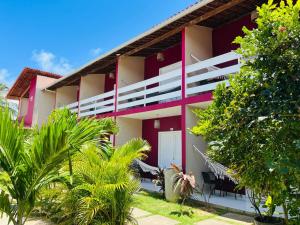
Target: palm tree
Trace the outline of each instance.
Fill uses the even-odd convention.
[[[68,110],[64,110],[54,111],[50,116],[47,123],[40,128],[34,128],[32,132],[28,133],[23,129],[23,125],[11,119],[11,112],[7,107],[0,109],[0,185],[1,192],[0,197],[0,211],[5,212],[8,216],[10,221],[15,225],[23,225],[34,208],[39,191],[44,187],[52,183],[57,177],[62,164],[67,161],[73,155],[85,144],[89,142],[96,142],[99,137],[107,135],[106,127],[110,129],[114,127],[114,123],[108,120],[102,121],[91,119],[83,119],[78,122],[76,116],[71,114]],[[69,167],[72,168],[72,164],[69,160]]]
[[[61,185],[56,185],[51,192],[58,196],[53,202],[56,207],[53,207],[55,213],[51,216],[59,219],[55,222],[62,224],[90,225],[95,224],[123,225],[129,222],[135,222],[131,215],[131,208],[133,200],[133,194],[137,191],[140,186],[139,180],[135,178],[134,173],[130,166],[135,158],[142,159],[150,148],[147,142],[141,139],[133,139],[124,145],[116,149],[112,148],[112,146],[98,147],[94,145],[86,145],[82,152],[76,154],[73,159],[74,165],[74,184],[71,188],[67,178],[62,179]]]
[[[6,105],[4,103],[5,101],[4,97],[2,93],[6,92],[8,89],[8,88],[5,84],[1,83],[0,84],[0,104],[1,106]]]
[[[6,94],[9,88],[4,84],[2,83],[0,83],[0,106],[1,108],[8,107],[9,107],[12,112],[14,117],[18,116],[17,115],[18,107],[16,103],[11,101],[8,101],[5,97]]]

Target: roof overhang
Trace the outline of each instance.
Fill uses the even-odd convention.
[[[92,61],[84,65],[75,71],[50,85],[47,89],[54,90],[60,87],[74,83],[79,81],[80,77],[92,73],[107,73],[114,69],[117,58],[120,55],[125,55],[146,56],[155,52],[163,41],[166,40],[178,37],[178,35],[184,27],[191,25],[200,25],[215,28],[246,15],[251,13],[258,6],[268,1],[266,0],[202,0],[171,17],[162,23],[157,25],[145,32],[104,54]],[[168,42],[173,43],[172,40]]]
[[[21,97],[29,97],[25,95],[27,94],[30,85],[30,81],[36,76],[40,75],[41,76],[57,79],[61,78],[62,76],[56,74],[43,71],[35,69],[28,68],[24,68],[15,82],[8,92],[6,96],[7,99],[17,99]]]

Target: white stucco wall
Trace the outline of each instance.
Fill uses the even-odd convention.
[[[37,76],[35,99],[33,115],[32,124],[33,126],[37,124],[39,126],[40,126],[45,122],[47,121],[48,117],[54,109],[55,107],[55,94],[56,93],[43,90],[57,79],[41,76]]]
[[[194,25],[186,28],[185,35],[185,44],[186,52],[185,56],[186,60],[186,65],[188,65],[192,64],[196,62],[191,56],[191,54],[192,54],[199,59],[202,60],[213,57],[212,44],[212,29],[206,27]]]
[[[128,56],[122,56],[119,58],[118,67],[118,86],[119,88],[144,80],[144,57]]]
[[[80,86],[80,100],[81,100],[98,95],[102,93],[104,93],[105,81],[105,74],[88,74],[90,75],[83,76],[81,77]]]
[[[56,102],[55,104],[56,108],[57,108],[73,103],[77,101],[77,94],[78,86],[64,86],[62,87],[57,89],[56,92]]]
[[[20,104],[19,107],[19,116],[25,116],[27,114],[28,106],[28,98],[21,98],[19,104]]]
[[[205,171],[209,171],[207,167],[199,154],[193,149],[193,145],[194,145],[200,150],[205,153],[207,145],[206,144],[200,136],[196,136],[187,132],[186,141],[186,171],[188,172],[192,171],[195,176],[197,184],[202,185],[203,184],[201,172]],[[191,128],[196,125],[197,121],[197,119],[195,115],[194,115],[192,111],[195,108],[188,106],[186,106],[186,125],[187,129]]]
[[[116,119],[117,124],[119,127],[119,132],[116,136],[116,146],[119,146],[124,144],[128,141],[133,138],[141,138],[142,136],[142,120],[127,118],[120,118],[120,117]]]

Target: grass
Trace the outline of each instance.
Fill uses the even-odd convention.
[[[165,201],[159,193],[155,193],[143,191],[135,195],[135,199],[134,206],[143,210],[145,210],[153,214],[156,214],[174,219],[178,221],[182,224],[193,224],[200,221],[212,218],[215,218],[225,213],[225,210],[217,210],[212,208],[208,208],[197,205],[195,203],[189,202],[182,208],[182,214],[181,212],[181,208],[180,204],[176,203],[172,203]]]

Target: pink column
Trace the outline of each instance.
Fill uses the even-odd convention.
[[[80,109],[80,95],[81,81],[81,77],[80,75],[79,87],[77,95],[78,107],[77,119],[78,117],[79,119]]]
[[[36,76],[30,81],[29,98],[28,103],[28,107],[27,114],[26,114],[24,122],[26,126],[32,126],[33,115],[34,109],[35,100],[36,86]]]
[[[182,60],[182,96],[181,115],[181,121],[182,139],[182,168],[184,172],[186,169],[186,107],[185,103],[186,91],[186,86],[185,77],[186,79],[185,70],[185,29],[184,27],[181,33],[181,42],[182,50],[181,48]]]
[[[115,106],[114,109],[115,114],[117,112],[117,108],[118,100],[117,102],[118,94],[118,72],[119,60],[119,56],[117,56],[115,74],[115,81],[116,79],[115,88],[115,95],[114,99],[115,97],[114,106]],[[113,139],[113,146],[115,146],[116,138],[114,134]],[[114,116],[114,120],[116,121],[116,116]]]

